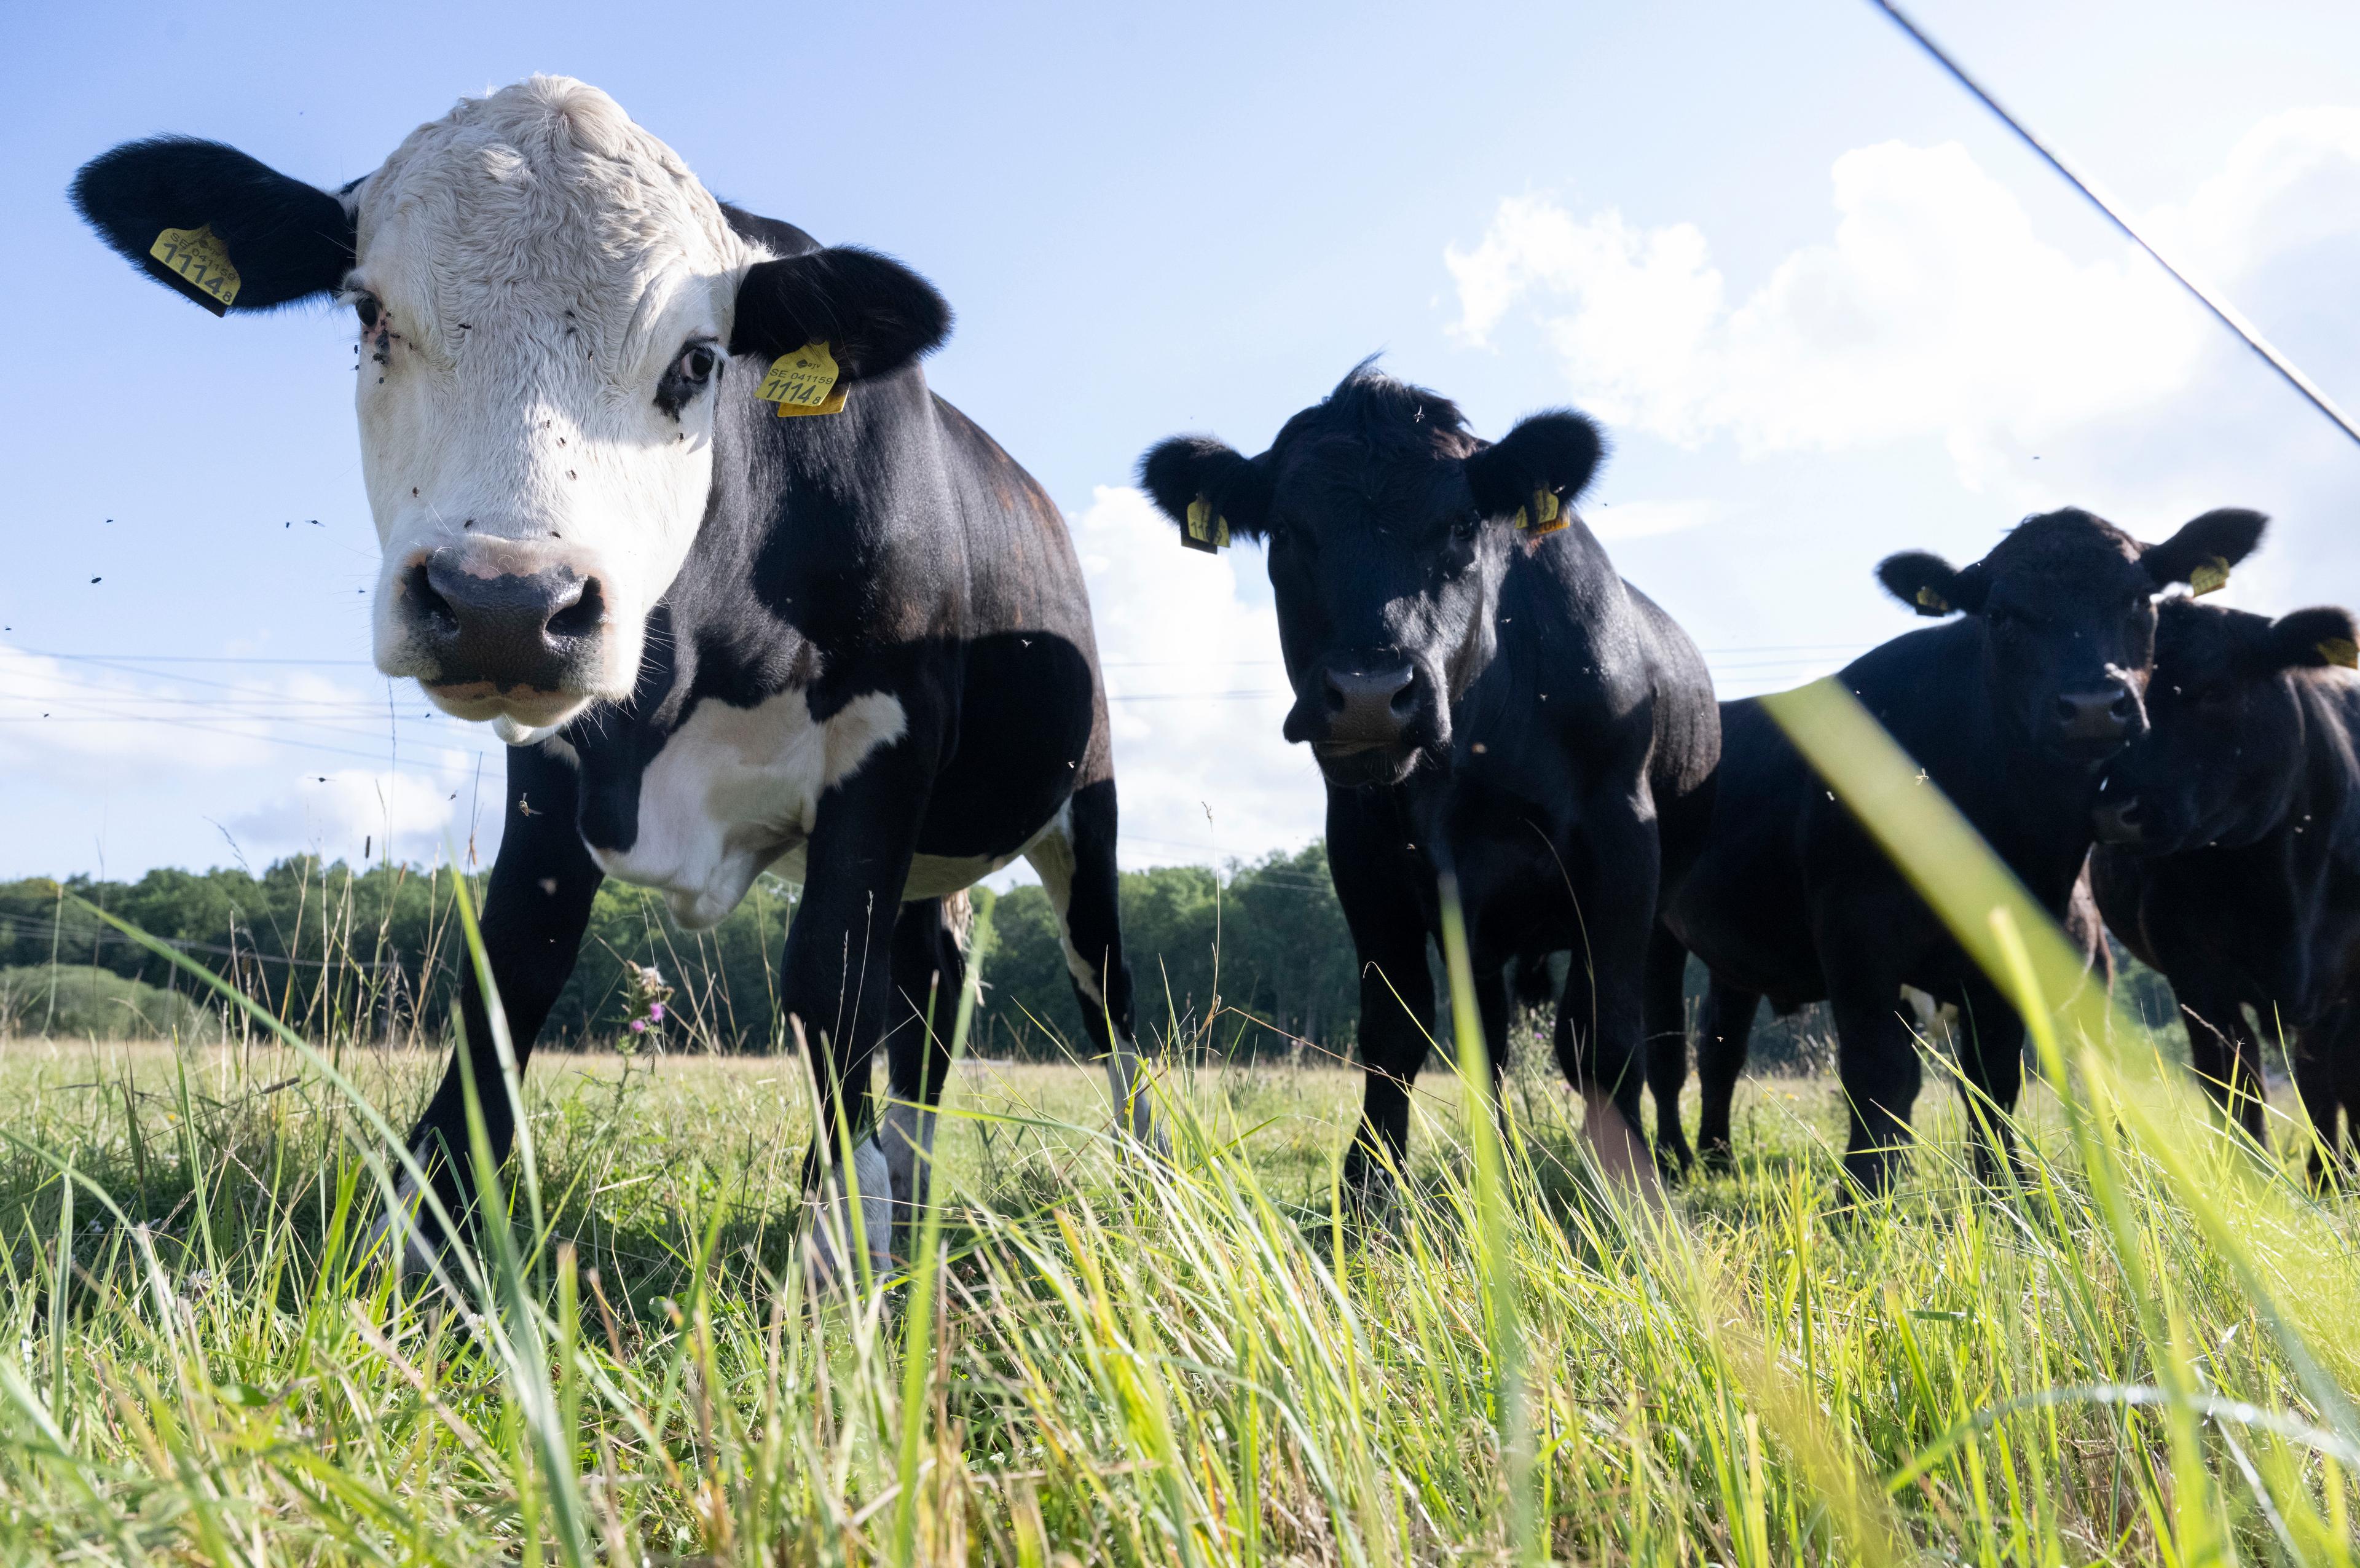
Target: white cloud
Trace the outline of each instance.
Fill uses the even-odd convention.
[[[1608,419],[1689,445],[1725,431],[1749,454],[1794,450],[1841,452],[1910,437],[1940,436],[1972,483],[1996,453],[2037,443],[2044,434],[2151,403],[2187,384],[2210,329],[2158,269],[2133,256],[2081,263],[2038,237],[2020,203],[1955,143],[1923,149],[1890,143],[1844,153],[1833,165],[1834,236],[1786,256],[1759,289],[1732,305],[1704,236],[1690,224],[1640,230],[1612,209],[1579,221],[1546,197],[1508,198],[1479,246],[1445,253],[1460,294],[1459,336],[1473,343],[1497,343],[1517,323],[1537,332],[1557,356],[1579,397]]]
[[[1258,551],[1240,547],[1211,556],[1182,549],[1175,528],[1136,488],[1099,486],[1089,507],[1070,521],[1096,614],[1096,632],[1109,692],[1125,865],[1167,864],[1257,854],[1273,845],[1297,845],[1322,831],[1324,788],[1305,749],[1286,745],[1279,729],[1291,698],[1280,663],[1274,614],[1242,590],[1240,572],[1259,571]]]
[[[343,768],[323,775],[307,772],[292,778],[284,790],[225,822],[226,830],[249,852],[315,851],[330,858],[392,857],[430,863],[443,859],[446,843],[464,859],[471,806],[470,780],[447,775],[396,774],[365,768]],[[488,802],[495,827],[502,803],[499,783],[495,779]]]
[[[389,713],[383,688],[373,692],[302,667],[217,664],[140,670],[138,660],[60,659],[0,643],[0,807],[56,826],[51,835],[12,837],[0,875],[55,871],[59,838],[137,864],[216,864],[231,845],[256,868],[275,856],[311,849],[352,858],[386,848],[389,828],[395,855],[432,862],[452,836],[464,853],[477,753],[487,753],[488,822],[481,825],[478,850],[487,859],[498,839],[501,776],[497,744],[465,725],[425,716],[423,702],[404,683]],[[396,768],[388,724],[400,729]]]
[[[2311,107],[2283,112],[2261,122],[2232,148],[2220,173],[2200,184],[2186,203],[2165,205],[2141,220],[2166,254],[2217,281],[2235,277],[2264,258],[2353,233],[2360,208],[2360,107]]]

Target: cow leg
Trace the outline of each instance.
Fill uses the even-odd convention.
[[[1104,1060],[1119,1127],[1143,1147],[1161,1151],[1167,1146],[1153,1117],[1151,1090],[1143,1076],[1135,1037],[1131,977],[1121,943],[1116,851],[1117,801],[1112,778],[1103,776],[1079,787],[1057,822],[1025,851],[1055,910],[1070,980],[1094,1053]]]
[[[1584,1129],[1609,1177],[1653,1200],[1660,1195],[1660,1181],[1644,1143],[1640,1100],[1644,1087],[1646,1035],[1644,978],[1655,919],[1654,897],[1659,877],[1659,851],[1653,817],[1641,815],[1626,801],[1601,801],[1585,815],[1584,853],[1569,868],[1584,944],[1574,951],[1554,1037],[1560,1065],[1584,1103]]]
[[[2191,1046],[2191,1063],[2200,1079],[2224,1114],[2267,1149],[2267,1140],[2263,1110],[2260,1046],[2239,1002],[2231,993],[2190,989],[2179,996]]]
[[[1655,1148],[1658,1168],[1668,1177],[1686,1173],[1694,1160],[1681,1124],[1680,1100],[1689,1068],[1685,996],[1687,950],[1660,924],[1650,936],[1644,978],[1644,1008],[1647,1036],[1645,1079],[1655,1111]]]
[[[932,1159],[939,1103],[951,1064],[952,1037],[967,964],[961,941],[967,895],[961,893],[949,899],[923,899],[903,904],[895,925],[891,960],[894,1004],[900,1015],[887,1034],[890,1101],[881,1116],[881,1135],[892,1202],[893,1254],[902,1259],[913,1258],[915,1228],[931,1194]]]
[[[1405,1172],[1411,1091],[1435,1040],[1436,995],[1428,962],[1428,936],[1421,888],[1412,878],[1401,852],[1400,834],[1349,792],[1330,791],[1328,821],[1330,874],[1354,943],[1359,980],[1358,1039],[1364,1076],[1363,1113],[1343,1162],[1344,1200],[1364,1214],[1381,1210],[1392,1192],[1395,1172]]]
[[[2025,1027],[2022,1019],[1996,986],[1979,977],[1965,986],[1967,1025],[1960,1059],[1962,1074],[1974,1093],[1969,1096],[1970,1123],[1974,1134],[1973,1161],[1979,1180],[1995,1188],[2003,1183],[1998,1160],[2017,1154],[2011,1122],[2022,1088]]]
[[[500,1002],[519,1080],[540,1029],[572,973],[603,874],[585,846],[575,822],[576,780],[572,766],[534,746],[508,748],[504,832],[479,920],[485,960]],[[464,1224],[473,1209],[475,1187],[466,1109],[465,1075],[470,1073],[493,1160],[503,1160],[514,1138],[515,1123],[475,964],[462,952],[459,1022],[464,1039],[406,1141],[446,1212]],[[372,1248],[397,1228],[415,1225],[401,1253],[403,1272],[423,1269],[441,1238],[441,1225],[406,1172],[396,1171],[396,1210],[381,1217],[368,1238]]]
[[[1711,981],[1699,1026],[1697,1051],[1700,1108],[1698,1146],[1707,1168],[1726,1171],[1733,1164],[1731,1123],[1734,1087],[1745,1066],[1750,1040],[1762,999],[1760,993],[1715,978]]]
[[[923,748],[904,742],[874,756],[855,778],[824,794],[807,852],[805,886],[785,942],[780,982],[781,1010],[806,1051],[814,1083],[816,1117],[805,1185],[816,1191],[814,1269],[820,1277],[843,1280],[853,1272],[854,1248],[864,1250],[873,1275],[889,1269],[893,1211],[889,1164],[876,1122],[871,1080],[875,1049],[886,1028],[905,1015],[894,990],[894,941],[929,780],[914,758]],[[841,1157],[850,1151],[849,1173]]]
[[[1838,1034],[1838,1070],[1847,1102],[1849,1125],[1844,1165],[1847,1177],[1863,1194],[1879,1196],[1890,1188],[1899,1160],[1912,1139],[1910,1119],[1923,1074],[1913,1032],[1898,1011],[1898,979],[1850,977],[1831,987],[1830,1002]]]

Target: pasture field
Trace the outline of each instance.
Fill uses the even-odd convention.
[[[1994,1195],[1970,1181],[1959,1098],[1932,1073],[1912,1173],[1889,1203],[1851,1208],[1835,1185],[1842,1121],[1830,1081],[1761,1079],[1741,1087],[1739,1170],[1681,1188],[1660,1216],[1604,1199],[1582,1168],[1547,1051],[1524,1040],[1509,1094],[1520,1153],[1487,1197],[1446,1066],[1422,1080],[1409,1196],[1365,1231],[1340,1225],[1328,1187],[1358,1102],[1357,1075],[1338,1070],[1175,1065],[1164,1088],[1178,1138],[1168,1167],[1123,1158],[1108,1139],[1104,1079],[1090,1068],[961,1063],[940,1151],[945,1269],[863,1296],[814,1296],[796,1258],[804,1071],[792,1058],[540,1056],[524,1089],[542,1222],[516,1181],[516,1266],[483,1316],[394,1286],[353,1256],[372,1202],[353,1106],[286,1047],[1,1044],[0,1557],[9,1562],[1441,1563],[2310,1563],[2359,1562],[2349,1404],[2360,1392],[2360,1275],[2344,1201],[2310,1205],[2222,1137],[2181,1145],[2179,1173],[2129,1145],[2093,1185],[2046,1088],[2027,1092],[2032,1186]],[[440,1058],[345,1049],[341,1070],[398,1123],[431,1086]]]

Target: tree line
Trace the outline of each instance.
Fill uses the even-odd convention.
[[[86,912],[81,899],[166,942],[307,1037],[322,1041],[440,1043],[447,1028],[464,949],[456,901],[461,881],[480,907],[485,875],[391,864],[360,866],[298,855],[254,875],[243,868],[157,869],[131,883],[80,877],[0,882],[0,1034],[134,1037],[234,1029],[192,977]],[[1226,867],[1166,866],[1120,875],[1121,912],[1142,1039],[1178,1040],[1227,1057],[1350,1058],[1359,993],[1354,950],[1331,884],[1323,842]],[[653,965],[675,990],[661,1030],[667,1048],[757,1053],[780,1048],[776,973],[796,889],[766,876],[727,920],[702,932],[677,928],[656,893],[609,880],[598,892],[579,961],[541,1037],[548,1045],[595,1049],[618,1040],[631,1015],[628,979],[635,966]],[[991,936],[970,1051],[997,1058],[1049,1059],[1077,1052],[1084,1034],[1052,908],[1040,887],[974,895]],[[1755,1039],[1754,1060],[1765,1065],[1812,1063],[1827,1031],[1815,1008],[1789,1019],[1765,1019]]]

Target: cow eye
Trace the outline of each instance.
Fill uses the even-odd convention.
[[[1459,515],[1453,519],[1450,528],[1451,536],[1461,542],[1470,541],[1480,533],[1482,520],[1479,515],[1470,512]]]
[[[685,344],[661,377],[655,399],[658,408],[677,421],[685,405],[705,391],[721,370],[722,361],[717,343],[710,340],[698,338]]]
[[[695,343],[684,350],[677,363],[676,371],[684,381],[699,385],[708,382],[717,362],[712,345]]]
[[[379,321],[380,310],[379,302],[374,295],[364,292],[356,295],[352,301],[355,310],[364,332],[374,330]]]

